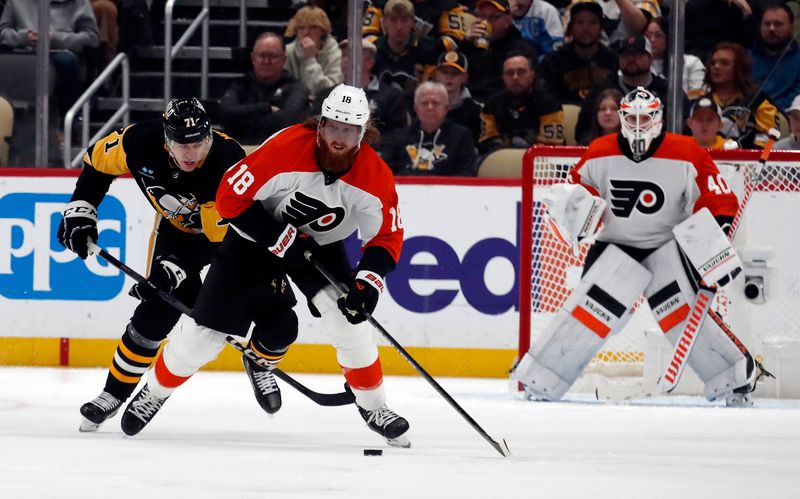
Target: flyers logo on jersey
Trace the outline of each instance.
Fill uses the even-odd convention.
[[[624,218],[629,217],[634,209],[642,213],[647,215],[656,213],[664,205],[665,195],[660,186],[654,183],[640,180],[610,180],[611,187],[610,191],[611,197],[610,202],[612,211],[616,216]]]
[[[345,210],[341,207],[329,207],[323,201],[316,199],[298,191],[294,195],[285,207],[282,214],[285,222],[290,223],[299,228],[308,225],[309,229],[316,232],[324,232],[332,230],[340,224],[344,220]]]

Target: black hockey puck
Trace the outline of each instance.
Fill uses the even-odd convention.
[[[363,453],[365,457],[366,456],[382,456],[383,452],[381,449],[364,449]]]

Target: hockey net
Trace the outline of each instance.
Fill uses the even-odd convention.
[[[579,280],[588,246],[582,244],[576,254],[552,234],[544,220],[544,209],[539,199],[544,187],[567,181],[567,174],[586,148],[534,146],[526,152],[523,162],[520,250],[520,313],[519,356],[523,355],[552,319]],[[743,260],[769,260],[765,263],[773,274],[783,275],[783,270],[797,275],[794,253],[800,244],[800,227],[795,231],[781,220],[781,213],[796,215],[800,207],[800,153],[780,151],[773,152],[766,167],[758,167],[759,151],[718,151],[711,155],[740,202],[739,216],[742,222],[733,243]],[[800,307],[796,307],[800,284],[800,275],[781,280],[772,274],[772,285],[765,303],[756,305],[743,297],[743,282],[725,293],[719,293],[713,307],[732,325],[746,330],[738,334],[758,357],[766,344],[785,342],[800,345]],[[640,299],[636,312],[624,330],[609,338],[585,372],[611,377],[645,377],[648,351],[648,338],[662,336],[645,301]],[[752,211],[747,209],[754,199],[759,206]],[[655,372],[660,372],[660,366],[656,365]],[[760,325],[767,320],[770,326]]]

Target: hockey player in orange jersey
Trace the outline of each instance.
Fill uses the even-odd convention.
[[[408,422],[388,408],[378,352],[364,313],[372,313],[384,288],[384,276],[394,268],[401,251],[403,232],[392,172],[368,143],[377,135],[369,120],[369,106],[364,91],[355,87],[340,85],[324,100],[320,116],[278,132],[225,174],[217,194],[217,210],[231,225],[214,260],[196,302],[191,320],[176,328],[148,377],[148,383],[127,407],[121,423],[126,434],[136,435],[152,418],[170,394],[206,363],[214,359],[225,344],[225,330],[238,313],[237,302],[248,293],[248,277],[254,273],[287,271],[323,321],[323,328],[337,351],[337,359],[354,394],[359,413],[370,428],[385,438],[390,445],[407,446]],[[363,245],[363,255],[354,273],[347,260],[342,241],[358,229]],[[303,256],[308,251],[351,290],[341,297]],[[270,352],[259,352],[269,360]]]
[[[641,86],[624,97],[620,104],[621,132],[596,139],[570,173],[571,184],[551,191],[548,212],[560,236],[572,243],[591,234],[586,230],[603,224],[586,256],[582,279],[542,335],[523,357],[512,376],[523,384],[529,398],[558,401],[565,393],[609,337],[621,330],[632,316],[632,308],[642,293],[648,301],[657,323],[673,346],[679,340],[700,285],[724,286],[741,272],[741,264],[727,237],[739,203],[706,150],[700,148],[691,138],[662,132],[662,108],[660,100]],[[709,400],[724,399],[729,406],[750,405],[749,397],[763,369],[717,314],[711,310],[702,325],[687,363],[704,383],[704,394]]]

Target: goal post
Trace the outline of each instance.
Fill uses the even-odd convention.
[[[758,171],[759,150],[712,151],[712,156],[723,176],[740,201],[740,226],[733,243],[744,262],[744,274],[716,297],[713,307],[758,358],[775,374],[783,373],[783,378],[760,385],[759,392],[765,396],[800,398],[800,261],[800,160],[800,152],[773,151],[766,166]],[[523,159],[521,186],[519,290],[520,294],[519,351],[520,358],[543,331],[579,280],[588,245],[581,245],[577,254],[552,234],[544,221],[544,210],[540,200],[542,188],[567,181],[569,171],[585,151],[583,147],[534,146],[527,151]],[[659,375],[672,349],[657,326],[645,301],[640,300],[633,318],[622,331],[609,339],[587,369],[586,374],[614,379],[641,378],[651,382]],[[678,393],[700,393],[701,386],[689,378]]]

